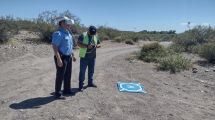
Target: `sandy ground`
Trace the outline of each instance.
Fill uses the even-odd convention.
[[[169,72],[157,71],[155,64],[147,63],[137,60],[128,60],[133,52],[138,50],[138,46],[133,46],[105,41],[101,49],[98,49],[95,76],[94,75],[95,81],[99,88],[87,88],[82,92],[77,92],[78,84],[79,60],[73,64],[72,83],[72,90],[76,92],[76,94],[72,96],[66,96],[66,100],[55,100],[51,94],[54,90],[55,74],[55,68],[53,58],[53,53],[50,45],[25,44],[21,44],[15,47],[6,45],[0,46],[1,54],[0,69],[1,67],[0,78],[0,119],[3,120],[215,120],[215,72],[213,72],[213,67],[209,66],[208,67],[197,65],[198,73],[194,73],[190,70],[175,74],[170,74]],[[129,93],[118,92],[116,84],[119,81],[130,82],[138,82],[144,84],[147,94]],[[209,69],[209,72],[205,72],[204,69]],[[78,57],[78,52],[76,49],[75,53]],[[88,83],[86,79],[84,83]]]

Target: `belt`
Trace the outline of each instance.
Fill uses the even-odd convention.
[[[71,57],[71,55],[65,55],[59,51],[60,56],[63,57]]]

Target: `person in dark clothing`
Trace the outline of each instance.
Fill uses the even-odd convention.
[[[71,82],[72,64],[72,60],[76,62],[76,58],[74,57],[73,50],[73,42],[71,33],[69,31],[70,25],[75,23],[74,22],[74,21],[65,16],[58,18],[59,27],[58,31],[54,32],[52,35],[52,44],[54,52],[54,59],[57,71],[56,72],[55,91],[55,97],[58,98],[65,98],[63,97],[62,97],[61,88],[63,81],[64,83],[63,95],[64,94],[73,94],[73,92],[71,90]]]
[[[87,66],[88,68],[88,87],[97,87],[94,82],[93,79],[94,70],[96,57],[96,49],[101,47],[100,42],[97,37],[96,32],[96,27],[92,26],[90,26],[87,32],[85,32],[81,35],[79,36],[78,41],[78,45],[80,48],[79,54],[80,60],[80,64],[79,81],[79,90],[82,91],[83,91],[83,87],[85,78],[85,73]]]

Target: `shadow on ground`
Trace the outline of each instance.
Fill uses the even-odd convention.
[[[28,99],[23,101],[19,103],[14,103],[9,106],[10,108],[15,109],[32,109],[39,108],[43,105],[45,105],[56,100],[58,100],[60,99],[56,99],[54,96],[54,92],[49,94],[51,94],[51,96],[44,97],[40,97]],[[74,96],[77,92],[81,92],[77,89],[79,88],[72,88],[71,91],[73,91],[73,94],[65,95],[62,96]],[[85,89],[88,87],[86,86],[83,88]]]
[[[46,97],[40,97],[28,99],[23,101],[19,103],[14,103],[9,106],[10,108],[15,109],[30,109],[39,108],[43,105],[47,104],[55,100],[56,100],[54,96],[50,96]]]

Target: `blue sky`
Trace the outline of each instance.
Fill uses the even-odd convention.
[[[37,18],[38,14],[46,10],[51,10],[49,11],[57,10],[58,12],[62,12],[68,10],[72,13],[77,16],[81,19],[81,23],[87,26],[92,25],[98,26],[100,25],[104,25],[122,30],[140,31],[141,30],[158,30],[156,31],[165,30],[175,30],[178,32],[182,32],[187,29],[186,25],[189,20],[191,23],[191,27],[197,25],[208,25],[215,26],[215,0],[0,0],[0,16],[11,15],[14,17],[29,18]]]

